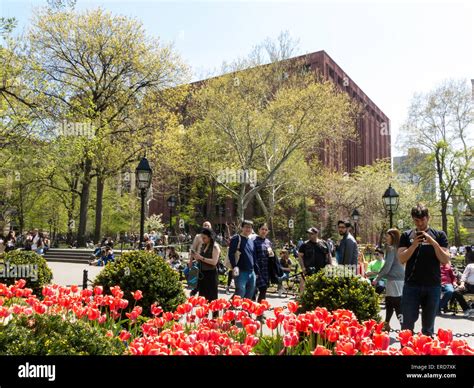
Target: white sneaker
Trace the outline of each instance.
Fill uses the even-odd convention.
[[[465,316],[463,317],[467,317],[474,316],[474,309],[467,309],[469,310],[465,310],[463,315]]]
[[[282,298],[283,294],[283,290],[281,288],[280,290],[279,288],[278,293],[279,298]]]

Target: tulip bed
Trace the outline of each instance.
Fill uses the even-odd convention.
[[[152,319],[141,316],[142,307],[137,304],[143,297],[141,290],[133,293],[133,310],[125,312],[130,302],[123,298],[124,292],[118,287],[112,287],[110,295],[105,295],[102,287],[98,286],[93,289],[80,290],[77,286],[68,287],[49,285],[42,289],[42,299],[33,294],[31,289],[25,288],[26,281],[20,280],[11,286],[0,284],[0,330],[26,316],[33,320],[39,315],[57,315],[73,323],[79,320],[103,329],[104,335],[114,339],[123,346],[123,354],[144,355],[303,355],[474,355],[474,349],[463,340],[454,340],[451,330],[439,329],[435,339],[408,331],[399,332],[397,343],[390,346],[390,337],[383,330],[383,323],[378,323],[374,320],[359,322],[350,310],[338,310],[330,312],[326,309],[318,307],[311,311],[298,313],[299,305],[295,302],[289,302],[285,308],[270,309],[268,302],[257,303],[237,297],[230,300],[220,299],[210,302],[201,297],[191,297],[173,312],[165,312],[158,304],[151,305]]]

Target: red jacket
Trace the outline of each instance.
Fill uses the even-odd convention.
[[[456,278],[452,268],[449,264],[445,264],[440,266],[441,272],[441,284],[443,285],[448,284],[452,284],[455,282]]]

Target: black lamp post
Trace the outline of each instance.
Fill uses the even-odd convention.
[[[136,183],[137,187],[140,191],[141,201],[140,231],[140,244],[142,247],[144,240],[144,231],[145,209],[145,200],[146,194],[151,185],[152,177],[152,169],[151,169],[147,159],[144,156],[140,161],[136,169]]]
[[[357,241],[357,223],[360,217],[360,214],[357,209],[354,209],[351,215],[352,218],[354,222],[354,237]]]
[[[170,217],[169,221],[170,235],[171,237],[172,229],[172,223],[173,209],[176,205],[176,203],[177,201],[175,196],[173,195],[169,197],[167,201],[167,204],[170,209]]]
[[[392,228],[393,224],[393,215],[394,213],[397,209],[399,205],[399,196],[397,192],[395,190],[390,184],[388,188],[385,192],[382,198],[383,198],[384,208],[385,206],[386,211],[388,211],[390,220],[390,228]]]

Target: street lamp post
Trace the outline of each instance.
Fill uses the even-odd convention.
[[[390,224],[390,228],[392,228],[393,224],[393,215],[397,209],[399,205],[399,196],[397,192],[395,190],[390,184],[388,188],[385,192],[382,198],[383,200],[384,206],[386,210],[389,214]]]
[[[140,230],[140,245],[143,246],[144,240],[144,231],[145,209],[145,200],[146,194],[151,185],[152,175],[152,169],[151,169],[147,159],[144,156],[140,161],[136,169],[136,187],[140,190],[141,202]]]
[[[173,209],[176,205],[176,201],[177,203],[176,196],[172,195],[168,198],[167,203],[167,204],[170,210],[170,217],[169,222],[170,236],[171,238],[172,228],[172,223]]]
[[[354,237],[357,241],[357,223],[360,217],[360,214],[357,209],[354,209],[351,215],[352,218],[354,222]]]

